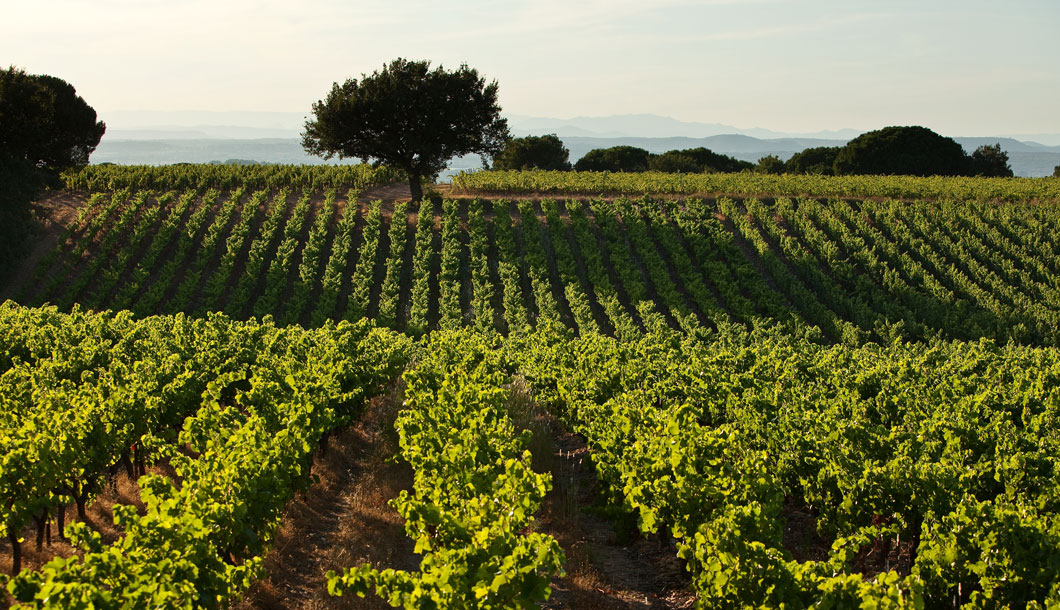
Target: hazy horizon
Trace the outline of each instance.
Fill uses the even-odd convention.
[[[1051,0],[1023,0],[1001,4],[976,1],[846,3],[835,0],[665,0],[649,3],[620,0],[508,2],[465,0],[456,3],[313,0],[297,5],[272,1],[102,0],[90,4],[68,0],[12,4],[0,26],[0,55],[5,63],[69,80],[105,121],[131,108],[152,111],[222,111],[306,112],[337,81],[371,72],[397,56],[431,60],[451,68],[465,62],[499,85],[504,112],[529,117],[602,117],[627,114],[655,114],[689,122],[716,123],[788,133],[875,129],[888,125],[922,125],[943,134],[974,135],[1060,133],[1055,103],[1060,97],[1060,73],[1052,63],[1060,56],[1060,5]]]
[[[188,110],[176,111],[122,110],[111,112],[105,139],[170,139],[174,137],[241,139],[299,137],[307,113],[292,112]],[[540,117],[504,113],[515,136],[557,133],[568,136],[611,137],[684,137],[699,138],[725,134],[741,134],[763,139],[794,138],[851,139],[869,130],[837,128],[811,132],[784,132],[761,126],[738,127],[714,123],[684,122],[668,117],[646,113],[604,116]],[[1011,133],[942,133],[946,137],[965,138],[985,137],[994,138],[1008,138],[1050,146],[1060,146],[1060,133],[1015,134]],[[651,129],[659,124],[666,127]]]

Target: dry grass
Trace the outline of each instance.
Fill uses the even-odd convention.
[[[416,570],[420,559],[412,552],[413,542],[405,535],[403,518],[387,503],[403,490],[411,488],[412,478],[409,467],[390,459],[397,451],[397,438],[392,426],[402,402],[403,386],[395,386],[388,396],[374,400],[357,424],[332,437],[327,452],[314,461],[313,472],[319,479],[306,493],[289,504],[286,517],[276,534],[272,551],[265,558],[265,576],[249,590],[241,601],[233,606],[235,610],[352,608],[361,609],[390,608],[388,604],[372,596],[363,599],[352,595],[336,598],[328,595],[326,573],[369,563],[376,567]]]

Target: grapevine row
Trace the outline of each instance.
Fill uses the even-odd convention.
[[[518,434],[505,406],[508,392],[501,387],[507,382],[499,344],[488,336],[466,332],[438,331],[423,346],[422,358],[415,368],[406,372],[405,408],[396,422],[402,456],[414,469],[413,490],[403,492],[392,503],[406,520],[406,532],[416,543],[416,552],[422,556],[419,572],[374,568],[369,565],[352,567],[339,574],[329,573],[328,591],[333,595],[375,593],[394,606],[411,610],[427,607],[450,610],[477,608],[501,610],[532,607],[549,596],[551,576],[562,572],[563,553],[552,536],[528,531],[551,483],[550,475],[533,472],[525,434]]]
[[[54,310],[30,310],[4,305],[5,343],[20,352],[4,382],[18,384],[24,378],[43,380],[66,399],[47,402],[48,407],[20,411],[27,431],[30,417],[41,418],[70,409],[77,415],[60,420],[69,433],[59,435],[54,423],[45,434],[20,435],[5,429],[4,442],[18,442],[19,450],[5,451],[5,460],[32,465],[33,471],[4,467],[6,505],[18,508],[3,513],[10,537],[28,511],[31,516],[78,492],[81,481],[45,477],[48,468],[60,477],[80,476],[89,483],[133,445],[143,444],[170,460],[180,484],[157,474],[139,479],[145,513],[130,506],[115,506],[115,522],[124,533],[109,547],[83,522],[66,530],[83,552],[72,559],[55,559],[38,571],[21,573],[7,584],[20,608],[67,608],[85,605],[100,607],[221,608],[255,578],[288,498],[308,484],[312,453],[320,438],[338,425],[356,418],[362,405],[396,375],[409,356],[409,340],[363,323],[305,331],[251,322],[239,324],[219,315],[197,321],[183,316],[132,321],[126,316],[60,314]],[[66,361],[42,360],[30,369],[28,363],[51,344],[74,350]],[[86,351],[79,335],[107,340],[117,335],[119,344]],[[48,336],[41,331],[42,314],[56,327]],[[85,374],[99,363],[106,367],[96,375]],[[37,460],[26,452],[39,447]],[[57,374],[71,383],[55,384]],[[67,439],[56,454],[56,440]]]

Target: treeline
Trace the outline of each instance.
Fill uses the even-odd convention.
[[[658,154],[633,146],[620,146],[591,150],[572,166],[569,160],[569,151],[555,134],[511,139],[494,161],[493,170],[524,170],[537,169],[559,171],[590,171],[635,172],[655,171],[677,173],[736,172],[754,169],[753,164],[720,154],[703,147],[681,150],[674,150]]]
[[[760,160],[757,167],[765,173],[784,173],[838,175],[859,175],[970,176],[1009,177],[1013,175],[1006,152],[1002,150],[1000,144],[979,146],[971,155],[965,153],[963,147],[953,139],[942,136],[924,127],[889,127],[863,134],[841,147],[817,147],[806,149],[782,163],[779,159],[766,157]]]
[[[496,158],[493,170],[526,170],[530,169],[623,172],[707,173],[752,171],[767,174],[960,176],[1009,177],[1013,175],[1006,152],[998,144],[981,146],[968,155],[959,143],[923,127],[906,127],[888,127],[863,134],[843,146],[807,148],[785,161],[774,155],[764,156],[755,164],[711,151],[703,147],[656,154],[635,146],[619,146],[591,150],[573,165],[569,161],[569,151],[555,134],[512,139]]]

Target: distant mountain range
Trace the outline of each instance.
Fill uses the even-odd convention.
[[[163,164],[182,162],[225,161],[235,159],[282,163],[322,163],[319,158],[306,155],[300,145],[300,132],[307,113],[259,112],[146,112],[128,111],[112,113],[103,117],[108,123],[108,130],[92,158],[92,162]],[[759,128],[743,129],[721,124],[687,122],[650,114],[562,119],[508,115],[509,125],[515,136],[557,134],[569,149],[572,163],[592,149],[623,145],[637,146],[656,153],[676,149],[702,147],[751,162],[770,154],[786,159],[795,153],[815,146],[840,146],[860,134],[860,130],[846,129],[809,133],[785,133]],[[1009,156],[1014,172],[1021,176],[1050,176],[1055,166],[1060,165],[1060,134],[1023,134],[1018,137],[954,137],[969,153],[980,145],[1000,143]],[[452,160],[450,172],[481,167],[478,156],[474,155]]]
[[[603,117],[577,117],[569,119],[561,119],[508,115],[509,125],[515,135],[539,135],[554,133],[560,136],[617,138],[640,137],[647,138],[672,137],[703,138],[720,135],[742,135],[762,139],[795,138],[839,139],[848,140],[860,135],[861,130],[847,129],[809,133],[789,133],[760,128],[739,128],[729,125],[713,123],[688,122],[651,114],[632,114]]]

